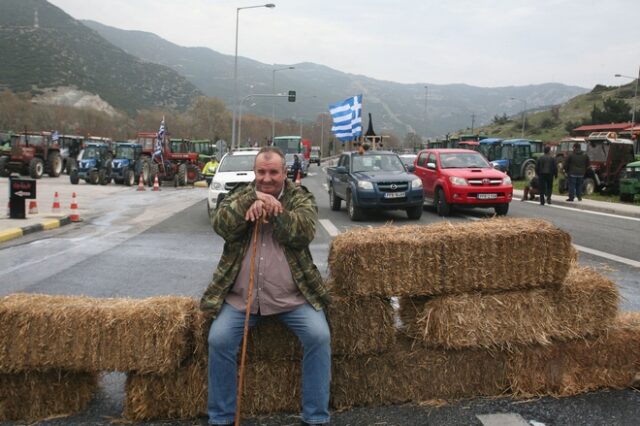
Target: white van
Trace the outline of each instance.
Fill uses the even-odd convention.
[[[254,150],[243,150],[231,152],[224,155],[213,178],[209,187],[207,201],[207,210],[209,214],[216,208],[218,204],[230,190],[234,188],[238,183],[251,182],[255,179],[254,168],[255,159],[258,153],[257,149]]]

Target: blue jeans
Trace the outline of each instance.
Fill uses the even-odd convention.
[[[569,199],[573,200],[575,195],[580,199],[582,196],[582,189],[584,178],[583,176],[579,176],[569,175]]]
[[[304,353],[303,357],[302,400],[303,409],[302,418],[306,423],[329,423],[329,400],[331,365],[330,332],[324,311],[317,311],[307,303],[292,311],[276,315],[276,317],[288,326],[298,337],[303,345]],[[209,424],[226,424],[234,421],[236,406],[237,380],[237,357],[242,339],[245,316],[245,312],[236,309],[225,302],[218,316],[213,322],[208,335],[209,352],[208,377],[208,408]],[[250,327],[255,326],[262,315],[250,315]]]

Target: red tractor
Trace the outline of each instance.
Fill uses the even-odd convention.
[[[45,172],[51,177],[57,177],[61,174],[63,163],[60,152],[60,146],[57,140],[53,141],[50,132],[21,132],[23,133],[11,135],[11,148],[10,155],[0,157],[0,176],[7,176],[12,172],[18,172],[25,175],[29,175],[35,179],[40,179]]]
[[[157,133],[153,132],[139,132],[137,135],[137,141],[142,147],[142,153],[147,159],[150,168],[149,173],[148,185],[152,186],[157,176],[159,182],[163,182],[172,181],[175,187],[195,182],[199,177],[199,170],[197,166],[198,154],[189,152],[189,145],[188,141],[180,139],[169,140],[166,135],[161,142],[161,150],[155,148],[157,140]]]

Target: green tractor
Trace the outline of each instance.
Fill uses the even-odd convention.
[[[619,185],[620,201],[633,202],[636,194],[640,194],[640,161],[636,161],[626,165],[620,176]]]
[[[536,161],[532,156],[531,141],[524,139],[512,139],[510,140],[503,140],[499,145],[499,150],[500,154],[498,158],[491,160],[491,162],[495,168],[508,174],[514,180],[525,178],[529,182],[535,175],[535,165]],[[484,141],[480,141],[481,146]]]

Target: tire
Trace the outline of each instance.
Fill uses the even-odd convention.
[[[192,184],[199,180],[201,180],[201,176],[199,168],[196,165],[192,164],[188,164],[187,167],[187,173],[186,171],[187,177],[187,182],[188,184]]]
[[[558,182],[558,190],[560,194],[564,194],[568,192],[568,180],[564,178],[560,178]]]
[[[43,176],[44,172],[44,164],[41,158],[34,158],[30,161],[29,166],[29,174],[31,178],[35,179],[39,179]]]
[[[421,206],[415,206],[413,207],[407,208],[406,211],[408,218],[412,220],[418,220],[422,217],[423,207]]]
[[[495,210],[496,215],[500,216],[504,216],[507,215],[509,208],[509,204],[502,204],[498,205],[494,208]]]
[[[438,188],[435,199],[434,204],[435,202],[436,211],[439,216],[445,217],[450,215],[451,211],[451,206],[447,203],[446,198],[444,192],[442,188]]]
[[[59,177],[62,172],[63,165],[61,156],[59,152],[50,152],[47,161],[47,172],[50,177]]]
[[[72,169],[70,172],[70,182],[75,185],[79,183],[79,177],[77,169]]]
[[[183,163],[178,166],[178,170],[177,174],[178,178],[178,185],[181,186],[185,186],[187,182],[187,165]]]
[[[3,157],[0,157],[0,177],[6,177],[10,176],[10,172],[7,168],[7,166],[9,162],[9,157],[5,156],[1,156]]]
[[[339,211],[341,207],[341,198],[340,198],[336,195],[334,191],[333,186],[330,186],[329,191],[330,206],[331,210],[335,211]]]
[[[359,221],[363,219],[364,215],[362,209],[354,205],[353,199],[352,195],[348,193],[346,202],[348,215],[351,221]]]
[[[89,175],[88,182],[93,185],[97,185],[99,182],[99,175],[98,171],[94,169],[89,172]]]
[[[531,163],[531,162],[524,165],[522,174],[524,178],[528,181],[530,181],[535,175],[535,167],[534,163]]]
[[[135,178],[133,170],[129,169],[126,169],[124,175],[124,184],[127,186],[133,186],[135,183]]]
[[[591,178],[585,178],[583,182],[583,195],[589,195],[594,193],[596,189],[595,181]]]
[[[635,194],[620,193],[620,200],[626,202],[633,202],[634,200]]]

